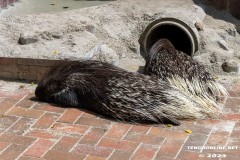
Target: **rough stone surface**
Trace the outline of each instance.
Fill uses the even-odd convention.
[[[203,21],[206,16],[206,14],[204,10],[200,7],[196,5],[193,5],[193,7],[194,7],[196,11],[197,17],[200,21]]]
[[[236,37],[237,33],[235,32],[237,32],[236,28],[231,28],[227,30],[228,34],[234,37]]]
[[[85,59],[94,59],[99,60],[103,62],[107,62],[112,64],[117,65],[119,64],[119,55],[117,55],[117,53],[112,49],[107,46],[108,45],[102,44],[104,45],[99,45],[95,46],[92,50],[83,57]]]
[[[227,41],[225,41],[221,39],[221,40],[218,41],[219,46],[223,49],[229,51],[230,50],[227,43],[225,42]]]
[[[240,34],[240,24],[237,24],[236,27],[237,32]]]
[[[198,1],[186,0],[182,1],[176,0],[167,1],[161,0],[153,0],[149,1],[141,0],[134,0],[130,1],[124,0],[119,0],[102,5],[93,7],[61,12],[36,14],[30,15],[1,17],[0,22],[0,57],[15,57],[28,58],[51,59],[72,59],[76,60],[88,57],[91,52],[95,50],[94,56],[89,56],[93,59],[109,62],[119,66],[125,69],[137,71],[144,65],[144,61],[139,52],[139,46],[138,39],[145,28],[154,20],[164,17],[170,17],[179,18],[189,24],[190,26],[195,27],[196,22],[201,22],[204,27],[202,32],[201,26],[199,33],[201,42],[199,50],[196,54],[196,59],[210,71],[215,74],[230,75],[235,74],[222,71],[222,65],[226,59],[235,59],[239,57],[240,45],[240,37],[238,33],[234,31],[240,23],[240,21],[235,18],[230,14],[225,11],[219,11],[210,6],[206,6]],[[18,42],[20,34],[29,32],[31,31],[30,35],[37,38],[37,42],[19,46]],[[223,48],[218,44],[219,40],[227,42],[229,50]]]
[[[28,32],[24,32],[26,33],[22,33],[20,36],[18,43],[22,45],[25,45],[37,42],[38,41],[38,37],[37,36],[32,34]]]
[[[204,31],[204,26],[203,22],[199,20],[199,22],[198,20],[195,24],[195,28],[196,27],[198,31]]]
[[[240,74],[240,60],[230,59],[231,60],[227,60],[227,61],[223,63],[222,67],[225,72],[237,72],[235,73]]]

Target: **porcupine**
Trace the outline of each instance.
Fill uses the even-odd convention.
[[[67,62],[61,63],[52,68],[40,82],[39,82],[35,92],[36,97],[41,101],[54,103],[65,106],[81,108],[82,107],[106,116],[114,118],[122,121],[137,122],[149,122],[179,125],[181,123],[177,120],[184,119],[193,119],[214,116],[215,112],[210,111],[206,103],[191,95],[187,92],[183,92],[170,84],[161,80],[154,76],[149,76],[137,73],[133,73],[119,68],[110,64],[101,62],[88,60],[89,61]]]
[[[161,79],[167,81],[172,85],[182,90],[188,90],[193,96],[197,96],[210,105],[214,107],[218,110],[220,110],[219,104],[217,102],[217,96],[227,96],[228,94],[224,87],[216,81],[210,73],[206,71],[204,67],[202,66],[190,56],[183,52],[176,50],[172,43],[167,39],[163,38],[158,40],[151,48],[147,56],[146,60],[146,64],[144,68],[144,73],[148,75],[154,75]]]

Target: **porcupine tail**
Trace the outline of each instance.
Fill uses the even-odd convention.
[[[201,94],[200,96],[194,91],[196,91],[195,87],[190,87],[195,83],[191,83],[186,80],[179,77],[175,77],[170,80],[168,80],[169,84],[170,84],[171,88],[163,92],[166,94],[164,95],[168,97],[169,104],[166,104],[166,110],[162,111],[168,115],[173,116],[177,119],[198,119],[215,118],[219,118],[221,114],[222,107],[213,99],[207,94]]]

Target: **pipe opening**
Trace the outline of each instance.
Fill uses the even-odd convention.
[[[160,25],[160,26],[156,28],[150,33],[146,42],[147,43],[146,46],[147,50],[149,51],[153,44],[160,39],[165,38],[169,40],[174,46],[176,49],[184,52],[191,56],[192,52],[192,46],[191,41],[188,35],[180,28],[176,26],[172,25],[164,24],[165,25]]]
[[[177,50],[183,51],[185,53],[191,56],[193,56],[195,52],[199,51],[198,50],[199,42],[199,37],[197,29],[189,25],[183,21],[179,19],[175,18],[161,18],[149,24],[141,35],[139,41],[140,47],[140,51],[141,55],[145,58],[148,56],[148,52],[155,42],[162,38],[165,38],[171,41],[171,42]]]

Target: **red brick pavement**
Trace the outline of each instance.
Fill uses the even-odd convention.
[[[216,149],[218,148],[207,149],[199,148],[203,146],[207,147],[214,146],[240,147],[240,84],[234,84],[229,90],[231,95],[224,103],[224,109],[225,115],[220,119],[216,120],[182,121],[182,126],[169,127],[165,125],[127,124],[109,120],[99,117],[86,111],[72,108],[62,108],[55,105],[37,102],[32,99],[34,96],[31,91],[21,90],[14,92],[0,91],[0,159],[38,160],[40,159],[63,160],[102,160],[106,159],[111,160],[122,160],[126,159],[141,160],[148,160],[152,159],[161,160],[170,160],[174,159],[181,160],[199,159],[203,160],[208,159],[235,160],[240,159],[240,148],[224,149]],[[191,134],[184,132],[189,129],[193,131]]]

